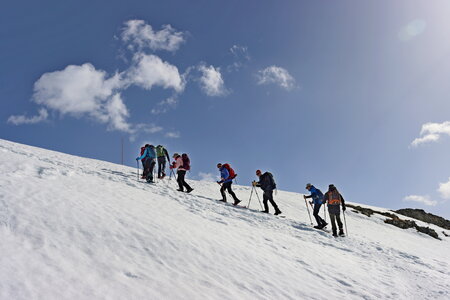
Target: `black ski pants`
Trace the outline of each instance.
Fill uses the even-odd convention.
[[[166,160],[166,158],[164,156],[156,158],[158,159],[158,178],[160,178],[163,174],[165,177]]]
[[[264,191],[263,196],[264,211],[268,213],[269,211],[268,202],[267,204],[268,200],[274,208],[276,213],[279,209],[277,205],[273,199],[273,190],[266,190],[268,191]]]
[[[231,185],[232,185],[232,181],[224,183],[223,183],[221,187],[220,191],[222,195],[223,200],[227,201],[226,200],[226,197],[225,190],[229,191],[228,192],[232,197],[235,201],[240,201],[232,190]]]
[[[145,161],[145,165],[144,172],[143,176],[146,178],[147,182],[152,182],[153,180],[153,170],[155,166],[156,163],[154,159],[147,158]]]
[[[336,222],[337,221],[339,229],[340,230],[344,229],[343,228],[343,225],[340,218],[340,213],[336,214],[334,214],[330,213],[330,218],[332,226],[332,230],[335,235],[337,233]]]
[[[177,180],[179,187],[180,190],[183,191],[185,186],[188,191],[192,189],[185,181],[186,170],[178,170],[177,173]]]
[[[315,218],[318,225],[319,226],[321,226],[325,224],[326,222],[319,216],[321,205],[322,204],[314,204],[313,215]]]

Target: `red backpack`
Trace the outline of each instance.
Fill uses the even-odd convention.
[[[187,154],[185,153],[183,153],[182,156],[182,160],[183,164],[182,168],[188,171],[189,169],[190,171],[190,160]]]
[[[227,169],[229,173],[229,179],[233,179],[238,175],[235,172],[228,163],[224,164],[223,163],[223,167]]]

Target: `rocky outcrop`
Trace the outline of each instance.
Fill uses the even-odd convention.
[[[438,216],[428,213],[421,209],[413,209],[407,208],[405,209],[400,209],[395,211],[396,213],[409,217],[428,223],[433,224],[440,227],[445,229],[450,230],[450,221]]]
[[[395,226],[404,229],[414,228],[418,231],[425,234],[432,236],[434,238],[441,240],[435,230],[428,227],[419,226],[413,221],[400,219],[397,215],[387,212],[382,212],[376,211],[372,209],[359,206],[355,206],[350,204],[346,204],[346,206],[352,208],[354,212],[361,213],[369,217],[374,214],[379,214],[388,217],[384,222]],[[414,218],[416,217],[406,215],[406,216]],[[415,218],[417,219],[423,221],[421,218]],[[448,220],[443,219],[446,221]],[[430,223],[432,222],[427,222]]]

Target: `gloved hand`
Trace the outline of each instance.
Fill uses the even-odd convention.
[[[137,157],[136,159],[138,162],[139,158],[139,157]]]
[[[306,195],[303,195],[303,197],[306,201]]]
[[[346,211],[346,206],[342,206],[342,210],[345,211]]]
[[[219,181],[215,181],[219,184],[222,182]]]
[[[170,168],[171,171],[173,168],[172,164],[169,168]]]
[[[256,181],[252,181],[252,186],[255,187],[257,186],[257,182]]]
[[[311,201],[308,203],[312,206],[313,206],[313,202]]]

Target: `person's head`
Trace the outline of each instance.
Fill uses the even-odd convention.
[[[305,188],[309,191],[311,189],[312,185],[311,183],[308,183]]]
[[[174,153],[173,156],[173,158],[176,158],[180,156],[178,153]]]
[[[222,168],[222,164],[220,163],[218,163],[217,166],[217,168],[220,168],[218,169]]]
[[[256,170],[256,174],[259,178],[262,174],[261,170],[257,169],[259,170]]]
[[[335,184],[330,184],[329,186],[329,190],[334,190],[337,188],[333,185]]]
[[[149,144],[145,144],[145,147],[149,147],[151,145]]]

